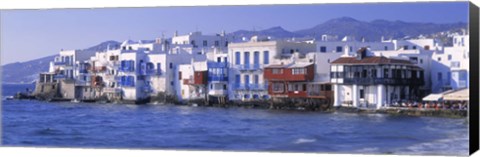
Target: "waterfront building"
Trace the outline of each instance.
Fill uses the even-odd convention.
[[[432,69],[431,73],[432,77],[432,92],[436,93],[441,92],[452,89],[467,88],[469,87],[468,81],[469,75],[469,50],[468,35],[453,35],[453,46],[444,47],[443,50],[433,54],[432,57]]]
[[[345,36],[340,40],[339,41],[338,36],[328,35],[322,35],[321,39],[318,41],[316,41],[316,51],[322,53],[343,53],[346,51],[352,54],[353,55],[355,54],[357,50],[363,47],[367,47],[371,50],[395,50],[395,43],[394,43],[390,40],[384,40],[383,37],[381,42],[365,41],[364,37],[359,42],[355,37],[351,36]]]
[[[207,86],[206,88],[208,75],[207,66],[207,61],[202,61],[196,62],[192,60],[192,62],[187,64],[180,64],[177,69],[179,86],[177,86],[177,97],[179,101],[194,101],[198,100],[202,101],[206,100],[207,96]]]
[[[208,82],[207,86],[208,90],[208,100],[212,103],[216,103],[221,104],[225,103],[228,98],[228,76],[229,72],[228,63],[228,54],[226,49],[216,49],[212,52],[207,53],[207,59],[208,79],[207,77]]]
[[[333,93],[330,81],[330,62],[338,58],[343,54],[335,53],[325,53],[312,52],[304,54],[296,53],[293,55],[290,63],[273,64],[264,68],[264,76],[268,83],[268,93],[273,99],[284,100],[296,100],[303,101],[307,100],[312,103],[332,105],[333,99]]]
[[[285,41],[279,40],[271,40],[266,37],[253,36],[250,41],[241,43],[231,43],[228,47],[229,70],[228,77],[229,86],[228,90],[229,100],[241,100],[246,101],[253,100],[268,99],[269,97],[267,89],[268,83],[264,79],[263,72],[263,68],[272,64],[281,64],[281,62],[289,62],[291,56],[296,52],[303,53],[315,51],[315,45],[310,43]]]
[[[402,59],[398,58],[388,58],[384,56],[375,56],[366,48],[360,48],[355,56],[343,56],[338,59],[331,62],[331,81],[334,85],[334,106],[346,106],[374,108],[378,109],[384,106],[388,106],[396,102],[408,100],[418,100],[417,95],[419,91],[419,87],[424,84],[424,73],[422,68],[414,64],[406,57]]]

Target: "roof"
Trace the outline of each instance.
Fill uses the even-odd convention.
[[[342,57],[330,63],[333,64],[412,64],[409,60],[395,59],[387,58],[383,56],[370,56],[362,59],[358,59],[355,57]]]
[[[469,99],[469,88],[463,88],[465,89],[461,89],[444,95],[444,100],[451,101],[468,101]]]
[[[314,63],[291,63],[293,64],[281,65],[270,65],[264,68],[301,68],[309,66],[313,64]]]

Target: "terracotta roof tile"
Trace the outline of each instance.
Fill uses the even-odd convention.
[[[330,63],[333,64],[412,64],[411,62],[407,60],[393,59],[388,58],[381,56],[374,56],[370,57],[366,57],[360,60],[355,57],[342,57]]]

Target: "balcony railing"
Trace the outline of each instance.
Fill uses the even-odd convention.
[[[214,76],[209,76],[208,79],[208,81],[228,81],[228,77],[227,76],[223,76],[213,75]]]
[[[408,84],[415,85],[422,85],[424,84],[424,80],[419,78],[412,78],[408,79],[404,78],[405,79],[399,78],[344,78],[344,84],[355,84],[364,85],[379,84],[398,85],[410,85]]]
[[[56,65],[61,65],[68,66],[73,65],[69,62],[63,61],[54,61],[53,64]]]
[[[234,84],[234,89],[237,90],[264,90],[268,89],[268,84]]]
[[[264,90],[268,89],[268,84],[249,84],[248,88],[252,90]]]
[[[259,64],[242,64],[240,65],[236,65],[236,68],[240,69],[238,70],[246,71],[257,70],[261,70],[263,67],[263,65]]]
[[[209,68],[225,68],[229,65],[225,62],[207,62],[208,69]]]

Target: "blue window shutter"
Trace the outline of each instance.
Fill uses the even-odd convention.
[[[264,51],[264,64],[269,64],[269,51]]]
[[[240,64],[240,52],[236,52],[235,55],[235,64],[238,65]]]

